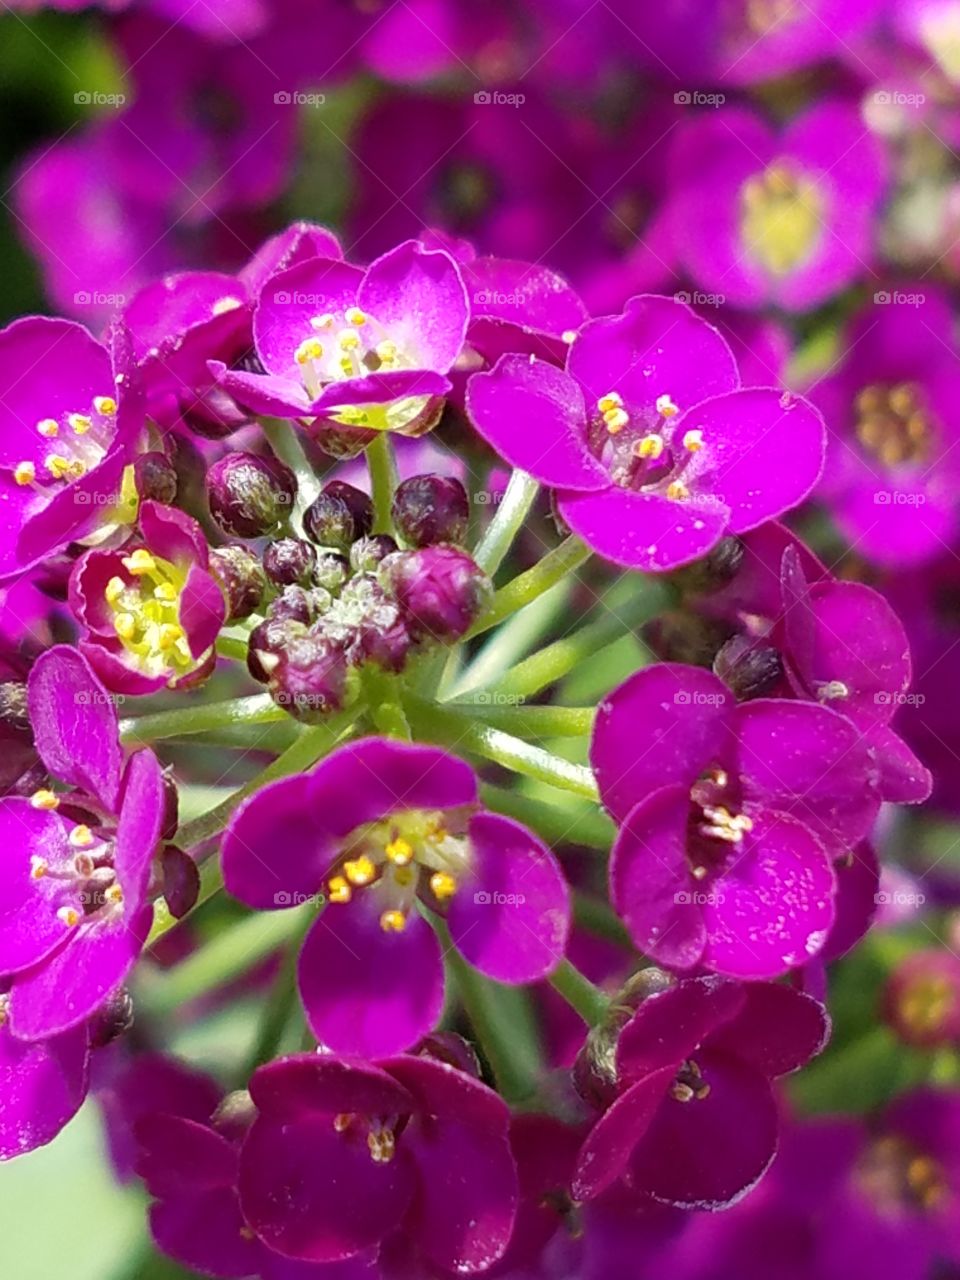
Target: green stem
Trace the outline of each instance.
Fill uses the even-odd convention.
[[[393,496],[397,483],[396,464],[389,432],[381,431],[366,449],[374,512],[373,531],[377,533],[393,533],[391,508]]]
[[[246,663],[249,647],[248,641],[237,637],[221,634],[216,641],[216,651],[219,656]]]
[[[182,1005],[203,996],[249,971],[260,961],[304,931],[316,914],[315,904],[309,903],[293,909],[251,914],[208,942],[172,969],[159,976],[153,973],[144,978],[143,1000],[150,1012],[161,1016],[173,1013]]]
[[[578,893],[574,897],[574,919],[577,926],[589,933],[626,947],[631,947],[632,943],[626,928],[607,903],[596,897]]]
[[[481,795],[488,808],[524,823],[552,845],[573,844],[608,852],[617,833],[613,823],[597,810],[595,805],[573,801],[570,805],[547,802],[538,797],[536,799],[517,790],[498,787],[492,784],[482,784]]]
[[[512,580],[495,594],[490,606],[467,635],[468,639],[485,632],[539,597],[586,562],[593,552],[576,536],[571,535],[548,553],[535,565]]]
[[[586,659],[591,657],[662,611],[669,598],[669,589],[650,579],[632,599],[575,632],[556,641],[518,664],[504,675],[488,693],[492,695],[525,697],[533,695],[562,678]]]
[[[172,737],[179,737],[221,729],[229,726],[265,724],[289,719],[288,713],[274,702],[267,693],[239,697],[228,701],[208,703],[121,720],[121,740],[128,745],[142,745]]]
[[[297,1001],[297,963],[301,944],[304,936],[315,918],[312,911],[298,911],[293,914],[301,917],[299,925],[286,941],[282,963],[262,1008],[256,1039],[240,1078],[244,1087],[253,1070],[271,1059],[275,1055]]]
[[[448,704],[442,708],[411,696],[406,703],[408,714],[418,736],[450,747],[467,751],[498,764],[507,769],[592,800],[599,798],[592,771],[584,766],[574,764],[541,748],[457,712]]]
[[[609,1001],[602,991],[592,983],[574,966],[567,960],[563,960],[549,979],[552,986],[589,1026],[594,1026],[601,1022],[609,1005]]]
[[[510,549],[534,502],[539,489],[538,482],[522,471],[514,470],[511,476],[498,508],[473,552],[474,561],[492,578]]]
[[[462,712],[492,726],[504,729],[524,738],[579,737],[589,735],[597,710],[592,707],[569,707],[550,705],[518,705],[502,695],[491,695],[478,692],[474,699],[469,694],[457,701],[444,704],[446,708]]]

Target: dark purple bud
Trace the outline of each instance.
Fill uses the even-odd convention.
[[[449,644],[464,635],[486,606],[492,593],[491,581],[466,552],[454,547],[442,545],[397,553],[382,567],[381,578],[385,586],[394,596],[415,635],[427,636]]]
[[[330,481],[304,513],[304,526],[306,534],[320,545],[347,551],[354,541],[369,534],[372,525],[373,513],[371,500],[364,492],[342,481]]]
[[[286,619],[267,619],[252,630],[249,637],[247,659],[247,667],[251,676],[260,683],[267,683],[275,664],[271,661],[292,639],[306,635],[306,629],[304,624]]]
[[[397,486],[392,505],[392,518],[402,541],[414,547],[422,547],[437,543],[462,543],[466,535],[469,517],[469,500],[466,490],[458,480],[434,474],[414,476]]]
[[[397,550],[397,542],[389,534],[379,534],[360,538],[350,549],[350,565],[356,573],[373,573],[386,557]]]
[[[27,708],[26,685],[16,681],[0,682],[0,794],[29,794],[41,784],[47,772],[38,759]]]
[[[211,515],[219,527],[229,535],[246,538],[255,538],[275,532],[286,525],[297,490],[296,479],[292,472],[275,457],[236,452],[228,454],[212,466],[206,476],[207,497]]]
[[[479,1059],[472,1045],[460,1035],[454,1032],[438,1030],[425,1037],[414,1051],[417,1056],[428,1057],[453,1067],[476,1079],[480,1079],[482,1074]]]
[[[179,792],[171,769],[168,765],[162,773],[163,802],[164,806],[161,833],[161,840],[171,840],[175,835],[179,825]]]
[[[265,550],[263,556],[263,566],[268,578],[277,586],[295,584],[308,585],[312,580],[316,559],[316,550],[312,544],[304,540],[286,536],[270,543]]]
[[[244,619],[260,608],[267,586],[267,580],[261,562],[248,548],[237,544],[213,549],[210,554],[210,569],[223,591],[227,606],[226,622]]]
[[[181,409],[181,417],[186,426],[198,435],[211,439],[222,439],[252,421],[251,415],[239,406],[233,398],[221,387],[214,385],[200,393]]]
[[[736,536],[726,536],[705,557],[689,565],[680,568],[667,575],[683,595],[706,595],[719,590],[730,584],[739,572],[745,553],[743,543]]]
[[[134,1021],[134,1007],[130,992],[124,987],[120,987],[112,993],[92,1017],[89,1024],[90,1046],[94,1049],[106,1047],[130,1030]]]
[[[931,947],[913,953],[900,962],[888,981],[882,1000],[883,1016],[902,1042],[922,1048],[932,1048],[954,1044],[960,1039],[960,960],[952,952]]]
[[[275,702],[297,719],[307,722],[317,722],[344,705],[347,676],[347,661],[344,652],[321,635],[306,634],[290,638],[279,653],[262,660],[267,667],[271,667],[269,690]]]
[[[173,463],[163,452],[149,452],[140,455],[135,459],[134,468],[135,486],[139,498],[169,505],[175,501],[178,489],[177,471]]]
[[[171,915],[176,919],[180,919],[190,911],[198,899],[200,887],[200,879],[199,870],[195,861],[187,852],[172,844],[164,845],[160,856],[162,893]]]
[[[773,691],[783,676],[783,667],[779,651],[762,640],[742,635],[737,635],[730,638],[719,650],[713,664],[714,673],[727,684],[740,702],[768,695]]]
[[[373,579],[367,582],[368,598],[364,612],[357,624],[349,650],[349,657],[356,666],[365,662],[374,662],[385,670],[398,673],[403,669],[414,640],[409,627],[397,605]]]
[[[309,593],[302,587],[296,584],[290,584],[282,589],[280,593],[270,604],[268,610],[268,618],[272,620],[289,620],[308,625],[313,621],[313,610]]]

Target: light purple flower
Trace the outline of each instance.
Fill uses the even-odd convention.
[[[475,428],[504,459],[557,490],[558,511],[571,529],[607,560],[644,570],[662,571],[704,556],[726,532],[744,533],[797,504],[810,492],[821,470],[824,446],[824,425],[810,404],[773,388],[741,390],[734,357],[721,335],[682,303],[652,295],[631,299],[623,315],[588,322],[570,347],[565,371],[532,357],[505,355],[490,372],[474,375],[467,389],[467,409]]]
[[[446,918],[455,946],[475,968],[504,983],[526,983],[547,975],[562,958],[570,923],[568,890],[553,854],[521,824],[479,809],[476,778],[470,766],[436,747],[369,738],[340,748],[308,773],[271,783],[240,806],[226,833],[222,849],[225,883],[231,894],[259,910],[290,906],[323,892],[328,904],[307,935],[299,959],[299,987],[310,1025],[320,1041],[337,1051],[371,1056],[405,1050],[434,1027],[442,1009],[444,983],[440,943],[418,908],[418,899]]]

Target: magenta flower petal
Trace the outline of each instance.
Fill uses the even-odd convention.
[[[135,910],[146,898],[152,859],[159,843],[165,815],[165,791],[161,766],[152,751],[145,749],[133,754],[128,760],[124,776],[122,798],[116,832],[114,862],[118,882],[122,889],[127,910]]]
[[[442,396],[450,390],[451,383],[443,374],[427,369],[402,369],[394,371],[375,372],[365,376],[328,383],[310,404],[307,413],[312,414],[330,414],[346,406],[384,404],[401,397]]]
[[[502,357],[491,371],[474,375],[468,383],[466,402],[468,414],[476,430],[503,459],[547,484],[573,490],[606,490],[611,482],[605,470],[593,457],[586,444],[586,409],[580,387],[573,378],[548,363],[526,356],[509,354]]]
[[[87,1092],[89,1058],[87,1029],[79,1027],[48,1039],[26,1042],[15,1039],[9,1026],[0,1024],[0,1093],[4,1099],[0,1111],[0,1160],[6,1160],[26,1153],[51,1141],[77,1112]]]
[[[894,803],[921,803],[928,799],[933,789],[933,775],[922,763],[904,740],[887,725],[875,725],[864,735],[880,772],[879,787],[884,800]]]
[[[56,914],[62,908],[81,909],[78,887],[75,882],[48,875],[35,879],[31,873],[35,858],[40,859],[54,872],[68,869],[76,852],[68,845],[66,825],[57,814],[34,809],[26,800],[11,797],[0,800],[0,840],[5,851],[4,875],[0,885],[0,973],[13,973],[36,964],[63,942],[67,930]]]
[[[11,1029],[21,1040],[39,1039],[59,1034],[84,1022],[127,977],[142,949],[152,922],[152,908],[145,907],[128,917],[115,921],[92,919],[90,923],[78,925],[66,946],[34,968],[19,975],[11,989],[9,1012]]]
[[[139,523],[144,539],[152,552],[168,560],[184,565],[195,562],[205,569],[208,562],[208,544],[199,525],[190,516],[174,507],[150,501],[140,504]]]
[[[289,378],[274,374],[258,374],[237,370],[228,369],[222,362],[211,360],[208,365],[211,375],[217,383],[247,409],[254,413],[280,417],[295,417],[308,415],[310,411],[310,398],[302,384],[296,383]]]
[[[589,753],[603,802],[614,817],[622,820],[637,802],[655,790],[676,782],[691,786],[706,766],[729,760],[735,700],[726,685],[707,670],[678,664],[657,664],[633,674],[599,705]]]
[[[469,315],[469,302],[457,263],[446,252],[429,250],[415,240],[409,240],[387,252],[371,264],[360,286],[357,300],[361,308],[375,319],[418,367],[444,372],[452,367],[463,346]]]
[[[223,593],[216,581],[207,571],[194,564],[189,569],[180,600],[179,614],[181,623],[186,633],[191,655],[196,659],[202,658],[214,643],[225,621],[226,607]]]
[[[630,1172],[636,1183],[662,1202],[682,1207],[708,1209],[729,1205],[755,1185],[773,1160],[777,1143],[777,1108],[766,1078],[756,1069],[720,1053],[712,1053],[712,1046],[696,1058],[710,1093],[685,1103],[669,1096],[658,1111],[630,1163]]]
[[[702,1041],[717,1034],[717,1029],[737,1018],[744,1008],[746,987],[719,977],[710,976],[682,981],[644,998],[628,1024],[624,1027],[617,1044],[616,1059],[618,1071],[627,1080],[679,1063],[692,1056]]]
[[[309,803],[313,782],[309,775],[301,774],[272,782],[250,797],[238,808],[224,835],[221,854],[225,887],[235,897],[256,909],[267,910],[294,905],[317,893],[327,871],[338,855],[341,832],[326,825],[334,816]]]
[[[728,509],[729,530],[737,533],[746,532],[798,505],[812,490],[820,476],[824,458],[826,431],[820,412],[807,401],[773,388],[750,389],[713,398],[691,409],[677,423],[678,434],[695,428],[703,433],[703,448],[696,454],[690,474]]]
[[[294,1121],[304,1111],[332,1118],[347,1111],[369,1114],[406,1114],[413,1109],[413,1098],[402,1084],[378,1066],[340,1059],[329,1055],[301,1054],[276,1060],[258,1069],[251,1080],[250,1091],[256,1107],[276,1120]]]
[[[32,668],[28,682],[29,711],[37,747],[49,771],[63,781],[93,794],[110,812],[116,809],[121,774],[122,762],[117,712],[113,700],[79,652],[65,645],[58,645],[41,655]]]
[[[565,489],[558,494],[558,509],[566,524],[601,556],[614,563],[645,572],[662,572],[700,558],[712,548],[727,529],[728,511],[713,495],[693,496],[681,503],[656,492],[636,492],[616,486],[597,493],[576,493]]]
[[[504,983],[534,982],[549,973],[562,960],[570,930],[570,899],[565,878],[552,852],[523,826],[503,816],[482,812],[471,817],[468,836],[473,857],[471,871],[449,904],[448,921],[455,946],[476,969]]]
[[[221,1187],[230,1187],[235,1183],[238,1166],[238,1152],[226,1138],[207,1125],[181,1116],[154,1112],[142,1117],[136,1124],[136,1137],[140,1150],[135,1169],[152,1196],[164,1198],[186,1190],[199,1193]]]
[[[236,1190],[232,1187],[219,1187],[214,1190],[198,1193],[191,1197],[159,1202],[151,1205],[148,1212],[151,1233],[159,1248],[170,1257],[195,1271],[226,1280],[255,1274],[258,1269],[260,1246],[245,1233],[246,1225],[240,1210]]]
[[[635,1147],[643,1138],[664,1102],[665,1095],[675,1074],[675,1066],[671,1065],[646,1075],[626,1089],[595,1123],[581,1149],[572,1181],[572,1193],[577,1200],[592,1199],[611,1187],[628,1166]]]
[[[337,1052],[373,1057],[404,1051],[436,1026],[443,1006],[444,982],[441,947],[430,925],[416,914],[410,916],[402,932],[387,932],[381,927],[375,901],[369,899],[375,888],[347,905],[331,905],[309,930],[298,961],[299,990],[310,1027],[319,1040]]]
[[[357,302],[357,293],[364,274],[361,269],[336,259],[310,258],[273,276],[264,286],[254,316],[254,335],[257,352],[266,371],[300,385],[303,373],[293,357],[303,340],[312,334],[311,319],[329,313],[341,320],[345,311]]]
[[[829,1036],[830,1023],[823,1005],[805,993],[784,984],[761,982],[746,984],[742,989],[743,999],[739,1011],[724,1025],[711,1034],[710,1048],[731,1055],[752,1066],[771,1079],[797,1070],[822,1050]]]
[[[239,272],[238,276],[253,296],[257,296],[271,277],[301,262],[312,258],[337,259],[342,258],[342,249],[335,235],[325,227],[301,220],[292,223],[284,230],[263,242],[249,261]]]

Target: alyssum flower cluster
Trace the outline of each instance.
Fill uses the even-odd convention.
[[[909,646],[894,608],[868,586],[839,579],[778,519],[804,501],[824,469],[825,423],[815,405],[780,387],[746,383],[722,335],[678,299],[638,294],[618,314],[592,317],[569,283],[544,267],[476,255],[466,243],[428,232],[358,266],[323,228],[299,223],[267,243],[236,276],[194,271],[147,284],[96,338],[76,322],[30,316],[0,332],[2,574],[10,589],[0,706],[5,746],[0,907],[0,1155],[14,1157],[54,1138],[94,1084],[122,1114],[159,1246],[183,1264],[216,1276],[337,1277],[528,1273],[556,1250],[597,1247],[591,1224],[629,1221],[650,1250],[668,1247],[686,1210],[730,1207],[761,1180],[777,1152],[780,1105],[772,1082],[806,1064],[827,1042],[825,965],[863,936],[877,905],[878,869],[870,838],[882,805],[924,801],[931,776],[889,722],[911,682]],[[138,1024],[163,1034],[151,991],[203,956],[203,921],[220,890],[236,904],[219,929],[271,923],[265,974],[246,950],[191,997],[228,1001],[231,976],[267,993],[256,1047],[234,1077],[213,1082],[171,1059],[128,1052]],[[908,1139],[864,1138],[850,1162],[861,1182],[936,1213],[951,1173],[933,1121],[893,1117]],[[582,706],[564,702],[565,678],[613,639],[642,632],[647,648]],[[545,1026],[556,995],[581,1019],[568,1055]],[[576,967],[600,921],[620,960]],[[591,616],[557,630],[561,612]]]

